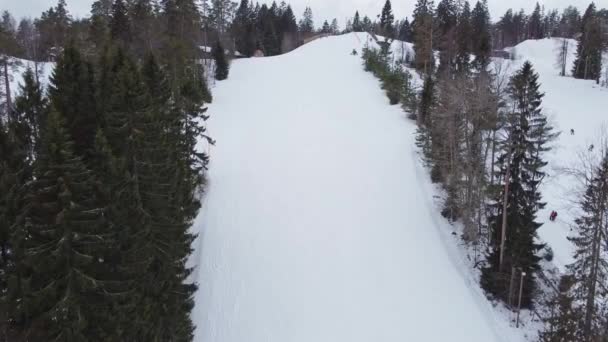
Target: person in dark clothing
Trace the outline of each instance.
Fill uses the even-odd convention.
[[[556,211],[552,211],[550,215],[550,221],[554,222],[556,219],[558,215]]]

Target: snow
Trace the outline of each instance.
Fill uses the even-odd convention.
[[[199,285],[192,317],[197,327],[195,341],[233,342],[340,341],[409,341],[516,342],[525,340],[522,331],[513,329],[505,313],[488,302],[450,234],[449,227],[436,209],[427,170],[421,166],[415,143],[415,124],[407,120],[399,106],[390,106],[376,79],[363,71],[361,58],[350,54],[355,47],[360,53],[367,39],[356,34],[319,39],[283,56],[233,61],[230,78],[216,85],[208,128],[218,144],[210,150],[209,187],[201,213],[193,228],[199,235],[193,260],[197,265],[193,277]]]
[[[608,105],[608,88],[602,88],[593,81],[579,80],[569,77],[559,77],[559,71],[555,66],[557,47],[560,43],[560,39],[527,40],[512,49],[515,53],[516,59],[509,67],[511,72],[517,70],[525,60],[529,60],[540,75],[541,90],[545,93],[542,106],[555,128],[562,132],[546,159],[549,163],[547,169],[548,175],[540,190],[547,205],[545,209],[539,213],[539,221],[544,223],[539,232],[540,238],[554,250],[553,264],[563,271],[566,265],[572,263],[573,246],[567,239],[574,220],[580,213],[575,202],[582,189],[580,177],[574,177],[566,170],[581,167],[580,155],[585,153],[591,144],[600,147],[600,138],[607,124],[606,109]],[[570,40],[569,54],[567,72],[571,70],[575,59],[576,41]],[[556,222],[549,222],[549,214],[553,209],[559,213]],[[575,135],[570,134],[571,129],[575,129]]]
[[[10,71],[10,81],[11,93],[15,95],[19,94],[20,87],[23,83],[23,75],[28,67],[35,71],[35,65],[33,61],[22,59],[17,59],[20,63]],[[38,69],[41,73],[39,77],[41,84],[46,87],[49,82],[49,78],[51,75],[55,65],[55,63],[47,62],[39,62],[38,65]]]

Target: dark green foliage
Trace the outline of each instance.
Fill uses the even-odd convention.
[[[603,312],[603,307],[607,295],[604,286],[608,277],[608,261],[605,256],[606,241],[607,237],[606,233],[608,206],[608,155],[604,155],[600,164],[593,169],[589,178],[586,191],[581,201],[582,215],[575,220],[576,226],[573,236],[569,238],[575,248],[573,264],[569,265],[568,269],[574,280],[572,292],[573,299],[580,309],[581,313],[579,336],[581,340],[588,341],[598,340],[604,333],[605,320]]]
[[[359,32],[363,31],[363,28],[360,16],[358,11],[356,11],[352,23],[352,30],[355,32]]]
[[[255,23],[252,19],[253,15],[253,9],[249,0],[241,0],[240,4],[237,10],[232,24],[231,31],[235,37],[235,46],[237,50],[246,56],[252,56],[255,51],[255,45],[256,41],[255,32]]]
[[[386,0],[380,16],[380,26],[381,34],[388,38],[394,38],[395,33],[394,22],[394,15],[392,10],[392,6],[390,0]]]
[[[200,139],[213,143],[205,131],[206,110],[203,105],[211,101],[199,50],[202,28],[202,18],[193,0],[165,0],[158,3],[148,0],[101,0],[94,2],[91,19],[72,21],[62,0],[35,22],[46,57],[58,58],[46,99],[33,71],[25,73],[21,94],[0,118],[0,336],[11,341],[186,341],[192,340],[194,327],[190,317],[196,284],[186,283],[192,270],[186,266],[194,236],[188,232],[200,207],[200,199],[206,185],[205,174],[209,156],[195,149]],[[296,32],[295,18],[289,6],[273,7],[273,26],[285,32]],[[281,39],[272,43],[280,51]],[[27,42],[24,33],[18,42]],[[252,13],[249,23],[256,24]]]
[[[458,23],[456,29],[456,41],[457,49],[455,58],[456,70],[461,73],[466,73],[470,71],[470,64],[472,44],[471,33],[472,35],[471,15],[470,6],[468,1],[465,1],[463,9],[458,18]]]
[[[41,58],[44,60],[52,59],[58,55],[58,51],[70,41],[70,27],[73,23],[73,20],[67,10],[66,0],[59,0],[55,6],[42,13],[41,17],[35,21],[35,25],[40,36],[39,39],[39,46]]]
[[[539,342],[577,342],[581,340],[578,330],[580,318],[580,311],[575,307],[571,292],[574,280],[571,276],[563,276],[560,280],[558,291],[547,304],[550,310],[550,315],[545,321],[545,329],[540,333]]]
[[[50,104],[64,119],[71,139],[74,143],[74,153],[78,156],[83,157],[83,162],[88,163],[94,150],[94,137],[98,125],[97,110],[95,99],[95,86],[92,65],[84,60],[81,54],[73,45],[68,45],[59,59],[51,77],[51,83],[49,88]]]
[[[321,33],[330,33],[331,31],[330,26],[327,20],[325,20],[323,24],[321,29]]]
[[[372,73],[381,80],[382,87],[386,92],[388,98],[391,105],[395,105],[401,103],[404,109],[413,117],[416,111],[416,94],[412,82],[412,75],[399,64],[390,65],[388,53],[374,49],[364,48],[362,55],[365,70]]]
[[[418,111],[418,121],[420,125],[425,126],[430,126],[431,114],[436,104],[436,98],[435,81],[431,75],[430,75],[425,78],[424,84],[420,96],[420,101]]]
[[[479,71],[486,69],[490,61],[490,56],[492,50],[490,28],[491,30],[490,15],[488,9],[487,0],[483,0],[477,2],[472,12],[472,17],[471,21],[472,29],[472,37],[474,37],[472,47],[472,52],[475,56],[474,65]]]
[[[396,39],[407,42],[412,42],[412,34],[413,36],[411,24],[407,18],[400,24],[399,31]]]
[[[130,24],[125,3],[121,0],[115,0],[112,9],[110,25],[110,34],[113,41],[120,43],[124,45],[128,44],[131,40],[131,35]]]
[[[15,229],[15,225],[24,197],[23,187],[32,177],[31,165],[28,161],[28,152],[26,147],[27,139],[19,135],[25,125],[14,117],[8,121],[6,128],[0,121],[0,320],[0,330],[7,336],[14,336],[19,329],[20,322],[12,320],[17,309],[17,305],[22,296],[20,291],[8,290],[14,287],[15,277],[23,256],[16,249],[12,239]]]
[[[433,50],[434,48],[433,43],[434,25],[433,23],[435,14],[434,11],[434,4],[433,0],[418,0],[415,9],[412,25],[413,39],[415,55],[414,65],[418,71],[422,72],[428,75],[434,71],[435,65]]]
[[[92,336],[108,336],[102,330],[106,327],[101,323],[112,319],[107,314],[109,287],[104,259],[106,248],[110,242],[111,228],[104,216],[103,202],[98,189],[100,185],[73,152],[72,144],[59,114],[55,111],[49,116],[44,136],[44,142],[35,165],[35,177],[25,188],[25,205],[21,209],[11,241],[20,256],[18,270],[9,279],[9,293],[19,293],[18,303],[11,312],[26,336],[33,340],[79,341]]]
[[[456,32],[458,20],[457,5],[453,0],[443,0],[438,3],[436,14],[436,23],[437,29],[435,33],[437,35],[438,47],[440,51],[439,58],[438,74],[442,74],[446,73],[446,76],[453,74],[456,68],[455,63],[455,59],[457,51],[456,38]]]
[[[515,269],[518,278],[521,270],[528,275],[524,278],[522,297],[522,307],[532,307],[536,287],[534,274],[539,268],[540,257],[536,254],[543,246],[536,242],[537,231],[541,224],[536,221],[536,212],[544,207],[538,187],[544,175],[542,168],[547,164],[542,158],[544,152],[548,151],[547,143],[556,137],[541,110],[542,99],[544,95],[540,92],[538,78],[530,63],[526,62],[522,68],[511,78],[508,89],[513,112],[506,114],[506,139],[503,150],[498,160],[500,166],[499,179],[505,180],[508,171],[509,175],[507,206],[507,231],[503,262],[500,264],[500,246],[502,226],[505,184],[497,185],[495,201],[489,221],[492,237],[492,245],[489,252],[487,267],[483,269],[481,282],[484,289],[491,295],[508,303],[514,303],[511,280],[511,275]]]
[[[15,133],[22,141],[22,148],[27,151],[27,157],[29,163],[33,162],[35,153],[39,144],[41,136],[40,128],[45,126],[45,121],[47,109],[47,101],[44,96],[42,86],[37,82],[33,71],[28,68],[23,76],[24,85],[21,85],[20,94],[15,101],[15,115],[16,122],[19,122],[22,127],[20,131]]]
[[[578,40],[577,53],[577,57],[574,63],[573,74],[574,78],[595,80],[599,83],[602,71],[602,54],[606,46],[606,39],[603,32],[602,26],[602,22],[599,17],[594,3],[591,3],[584,14],[582,21],[582,33]]]
[[[215,45],[213,49],[212,53],[215,63],[215,80],[224,80],[228,78],[229,72],[229,64],[223,47],[219,41]]]
[[[544,36],[542,24],[541,12],[541,8],[538,2],[537,2],[534,10],[532,14],[529,19],[529,33],[532,39],[542,39]]]
[[[302,18],[299,23],[299,28],[300,32],[305,33],[310,33],[314,31],[314,25],[312,9],[310,7],[306,7]]]

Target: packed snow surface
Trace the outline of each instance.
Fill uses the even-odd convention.
[[[320,39],[283,56],[233,61],[229,81],[219,82],[214,91],[214,103],[210,107],[209,130],[218,143],[211,151],[208,194],[195,229],[200,235],[197,242],[195,279],[199,284],[193,318],[197,326],[195,342],[329,342],[386,341],[465,342],[520,341],[484,297],[452,246],[449,235],[439,229],[441,219],[434,206],[427,173],[420,165],[415,145],[415,128],[398,106],[390,106],[376,79],[363,71],[361,58],[350,54],[355,47],[360,53],[367,37],[355,34]]]

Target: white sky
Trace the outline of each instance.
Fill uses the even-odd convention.
[[[362,15],[366,14],[372,17],[380,13],[385,0],[289,0],[298,18],[298,20],[307,5],[312,7],[315,23],[318,27],[326,19],[337,18],[342,26],[346,18],[354,16],[354,10],[359,10]],[[39,16],[41,12],[56,4],[56,0],[0,0],[0,10],[8,10],[17,18],[28,16],[32,17]],[[532,0],[488,0],[492,18],[497,19],[509,8],[517,9],[522,8],[529,12],[533,9],[536,1]],[[87,16],[90,10],[91,3],[95,0],[67,0],[69,10],[74,16],[79,17]],[[397,18],[411,17],[416,0],[392,0],[393,7]],[[538,0],[548,8],[557,8],[561,9],[571,4],[575,5],[582,10],[587,7],[591,0]],[[608,0],[594,0],[598,7],[608,7]],[[259,0],[260,3],[266,2],[270,3],[273,0]],[[473,4],[476,0],[470,0]],[[440,0],[435,0],[436,4]]]

